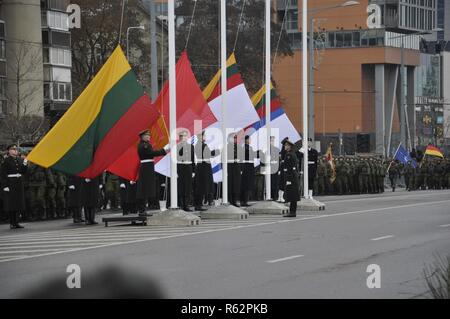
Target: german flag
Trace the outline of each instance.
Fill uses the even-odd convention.
[[[153,107],[149,98],[144,92],[129,64],[120,46],[118,46],[95,77],[64,115],[33,150],[28,156],[28,160],[40,166],[53,169],[86,178],[94,178],[99,175],[134,143],[139,132],[151,126],[159,117],[159,112]]]
[[[434,156],[442,158],[444,158],[444,156],[441,150],[438,148],[432,145],[428,145],[425,151],[426,156],[427,155]]]

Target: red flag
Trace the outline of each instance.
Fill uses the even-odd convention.
[[[217,121],[202,93],[191,68],[187,53],[183,52],[176,66],[177,113],[177,128],[184,128],[189,130],[191,134],[197,134],[201,132],[194,132],[194,120],[202,120],[202,128],[205,128]],[[159,110],[161,116],[158,121],[154,122],[150,128],[151,134],[151,141],[154,148],[160,149],[169,143],[168,127],[169,117],[169,83],[167,81],[154,104],[155,108]],[[112,165],[108,169],[109,172],[129,180],[137,180],[140,163],[139,160],[136,147],[138,140],[136,138],[136,143]]]

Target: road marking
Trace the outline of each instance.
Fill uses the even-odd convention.
[[[413,193],[396,196],[377,196],[361,198],[356,198],[337,200],[331,200],[327,201],[326,199],[322,198],[320,198],[321,201],[326,204],[327,203],[340,203],[355,202],[373,200],[384,199],[382,200],[395,199],[400,199],[414,197],[414,198],[421,197],[429,197],[431,192],[430,193],[420,194]],[[440,193],[433,192],[433,194],[438,195],[445,195],[449,193],[447,192],[438,192]]]
[[[439,225],[439,227],[450,227],[450,224],[445,224],[443,225]]]
[[[290,260],[302,257],[304,257],[304,255],[296,255],[288,257],[272,260],[266,261],[268,263],[274,263]]]
[[[373,241],[377,241],[390,238],[395,237],[392,235],[386,235],[388,236],[384,236],[370,239]]]
[[[265,226],[279,224],[289,222],[299,222],[307,220],[313,220],[331,217],[337,217],[350,215],[374,213],[391,210],[396,210],[392,213],[400,212],[398,209],[422,206],[428,206],[446,203],[450,203],[450,200],[442,200],[444,201],[426,202],[403,205],[365,210],[322,215],[318,216],[286,220],[277,220],[277,221],[243,225],[241,226],[229,227],[221,229],[205,230],[194,233],[183,234],[179,234],[155,238],[148,238],[119,243],[114,243],[97,246],[72,249],[40,254],[31,256],[1,260],[0,263],[23,260],[28,259],[48,256],[69,253],[92,250],[100,248],[115,247],[113,246],[136,244],[155,240],[170,239],[195,235],[199,235],[239,229]]]

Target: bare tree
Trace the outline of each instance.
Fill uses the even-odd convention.
[[[35,142],[39,140],[47,129],[46,121],[44,115],[44,109],[42,92],[43,88],[42,67],[42,46],[33,43],[22,41],[7,42],[8,71],[6,97],[8,108],[8,112],[6,116],[2,121],[0,132],[6,141],[19,143],[24,142]]]

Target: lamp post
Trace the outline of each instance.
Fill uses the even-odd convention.
[[[127,30],[126,40],[127,42],[127,59],[129,62],[129,31],[133,29],[136,29],[145,30],[145,27],[143,26],[138,26],[136,27],[128,27]]]
[[[310,40],[309,53],[309,58],[310,62],[309,69],[309,89],[308,93],[309,97],[309,104],[308,113],[309,111],[308,120],[308,128],[309,126],[308,134],[311,139],[315,142],[315,125],[314,120],[315,116],[314,89],[314,30],[314,18],[312,14],[333,9],[344,8],[358,5],[361,4],[357,1],[347,1],[338,5],[337,5],[308,10],[311,15],[310,19],[309,42]]]

